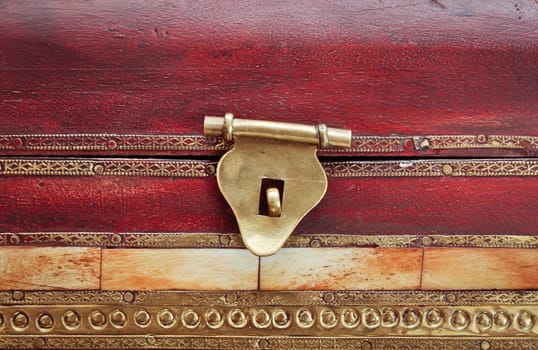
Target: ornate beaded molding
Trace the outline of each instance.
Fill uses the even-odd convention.
[[[245,248],[240,235],[232,233],[137,233],[126,232],[122,233],[100,232],[33,232],[29,233],[0,233],[0,246],[92,246],[108,248],[120,247],[127,248]],[[286,242],[285,247],[292,248],[356,247],[475,247],[498,248],[538,248],[538,236],[508,235],[379,235],[373,236],[369,235],[315,234],[304,235],[294,234]]]
[[[2,158],[0,162],[0,175],[47,176],[147,176],[174,177],[202,177],[214,175],[217,163],[206,161],[154,160],[121,160],[89,159],[18,159]],[[339,162],[324,162],[323,165],[327,174],[333,177],[440,177],[444,176],[461,177],[534,176],[538,176],[538,160],[428,160],[406,161],[361,161]]]
[[[538,344],[538,295],[537,291],[515,292],[478,291],[434,292],[355,292],[351,291],[311,292],[250,292],[246,291],[208,292],[76,291],[14,291],[0,293],[0,348],[84,348],[93,349],[129,347],[176,347],[187,349],[218,349],[222,348],[269,349],[323,349],[349,345],[361,349],[384,348],[388,344],[400,344],[399,348],[412,346],[432,346],[438,342],[442,349],[468,344],[472,348],[488,349],[498,341],[507,349],[515,349],[521,344]]]
[[[125,134],[37,134],[27,135],[22,134],[18,135],[0,135],[0,150],[62,151],[220,151],[230,148],[221,138],[194,135],[147,135]],[[498,135],[482,135],[440,135],[418,136],[353,136],[351,148],[343,150],[330,150],[329,152],[388,153],[409,151],[414,149],[420,151],[428,149],[436,150],[451,149],[490,149],[533,150],[538,149],[538,136]]]

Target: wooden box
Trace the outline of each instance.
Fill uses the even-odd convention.
[[[535,1],[390,1],[176,2],[49,1],[3,1],[0,9],[0,348],[87,349],[147,348],[168,349],[534,349],[538,347],[538,34],[538,7]],[[352,131],[351,147],[319,150],[318,154],[329,184],[325,197],[298,225],[281,250],[271,256],[258,257],[245,248],[234,214],[218,189],[216,174],[219,159],[234,143],[203,133],[204,115],[222,116],[231,111],[238,118],[307,124],[323,123]],[[273,151],[275,161],[285,154]]]

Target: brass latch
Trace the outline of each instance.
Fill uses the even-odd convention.
[[[322,124],[316,126],[256,120],[234,119],[233,114],[227,112],[224,117],[205,116],[204,134],[223,136],[226,141],[234,141],[234,147],[221,158],[217,168],[217,179],[219,188],[235,214],[244,243],[251,252],[259,256],[266,256],[274,254],[280,249],[304,216],[320,202],[327,190],[327,178],[324,170],[316,156],[316,148],[337,147],[350,147],[351,131],[327,127]]]

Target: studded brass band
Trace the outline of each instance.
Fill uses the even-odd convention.
[[[0,150],[58,151],[83,151],[87,152],[128,151],[220,151],[229,149],[230,145],[219,137],[206,137],[198,135],[152,135],[130,134],[21,134],[19,135],[0,135]],[[389,153],[411,151],[458,149],[498,149],[521,150],[538,150],[538,136],[520,135],[493,135],[479,134],[477,135],[436,135],[414,136],[353,136],[351,147],[343,150],[333,149],[328,152]]]
[[[419,339],[430,345],[445,338],[449,342],[440,348],[466,343],[481,349],[496,342],[514,337],[533,345],[538,339],[538,291],[508,292],[485,291],[425,292],[267,292],[229,291],[225,292],[61,291],[0,292],[0,348],[11,348],[16,340],[21,340],[24,348],[107,348],[114,344],[119,347],[164,347],[174,344],[181,348],[210,349],[238,347],[248,349],[264,348],[287,349],[297,341],[298,348],[313,349],[326,349],[329,344],[348,344],[363,350],[365,342],[382,345],[390,339],[404,346],[420,345]],[[506,343],[504,349],[517,349],[516,343]],[[240,342],[225,344],[233,339]]]
[[[185,233],[181,232],[149,233],[127,232],[118,233],[106,232],[26,232],[24,233],[0,233],[0,246],[81,246],[111,248],[235,248],[245,248],[240,235],[236,233]],[[305,235],[293,234],[285,244],[285,247],[292,248],[356,247],[470,247],[493,248],[538,248],[538,235],[369,235],[347,234],[309,234]]]
[[[147,176],[170,177],[204,177],[214,175],[217,163],[208,161],[173,160],[117,159],[22,159],[2,158],[0,162],[0,176]],[[460,177],[475,177],[524,176],[538,176],[538,160],[528,159],[516,160],[427,160],[405,161],[368,161],[326,162],[322,163],[328,176],[337,177],[441,177],[445,176]]]

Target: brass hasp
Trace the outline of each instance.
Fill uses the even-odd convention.
[[[320,202],[327,190],[327,176],[316,155],[317,149],[331,147],[350,147],[352,131],[327,127],[323,124],[311,125],[234,118],[232,113],[226,113],[224,117],[205,116],[204,133],[208,135],[221,136],[228,141],[234,141],[234,147],[220,159],[217,169],[217,179],[219,188],[235,215],[245,245],[254,255],[267,256],[276,253],[284,244],[302,218]]]

